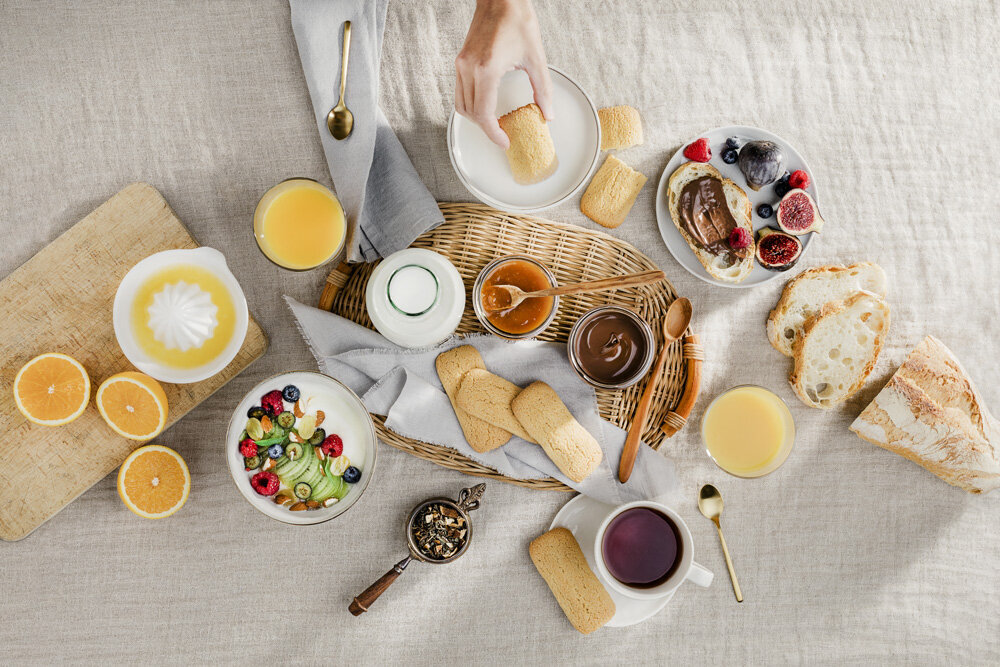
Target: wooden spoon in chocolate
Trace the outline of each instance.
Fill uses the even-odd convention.
[[[641,439],[650,412],[654,393],[665,363],[669,346],[676,340],[682,337],[690,323],[692,315],[692,306],[687,298],[682,297],[675,300],[668,309],[663,321],[663,330],[664,342],[660,349],[651,374],[635,411],[625,443],[620,463],[619,478],[622,483],[627,482],[631,475]]]

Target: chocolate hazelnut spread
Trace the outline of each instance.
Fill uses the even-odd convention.
[[[620,312],[609,311],[596,313],[584,322],[574,342],[574,352],[585,373],[599,382],[610,385],[622,383],[632,379],[643,367],[647,354],[648,344],[643,332],[633,319]]]
[[[678,213],[682,227],[698,246],[714,255],[728,255],[733,261],[746,256],[748,249],[733,249],[729,243],[729,236],[738,225],[729,208],[722,181],[714,176],[704,176],[688,182],[681,191],[678,201]]]

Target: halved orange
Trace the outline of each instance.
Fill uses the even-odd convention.
[[[40,425],[53,426],[66,424],[74,420],[84,412],[90,397],[90,379],[84,367],[72,357],[59,353],[45,353],[32,359],[23,366],[14,378],[13,391],[16,405],[28,420]]]
[[[168,412],[167,396],[161,386],[155,379],[138,372],[124,372],[109,377],[99,386],[96,397],[97,406],[103,418],[114,431],[127,438],[137,440],[149,440],[159,434],[165,426]]]
[[[160,445],[146,445],[132,452],[121,465],[117,480],[118,493],[128,509],[139,516],[150,519],[158,519],[170,516],[183,506],[189,495],[191,483],[190,473],[183,458],[174,450]]]

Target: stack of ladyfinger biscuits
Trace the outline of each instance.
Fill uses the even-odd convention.
[[[488,371],[478,351],[473,346],[465,345],[448,350],[437,357],[436,366],[439,378],[448,396],[469,445],[477,452],[489,452],[507,443],[513,435],[540,446],[561,472],[574,482],[580,483],[595,470],[602,460],[603,454],[598,442],[575,419],[552,388],[544,382],[537,381],[523,389],[503,378]]]

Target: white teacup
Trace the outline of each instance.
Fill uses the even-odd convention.
[[[605,517],[597,531],[594,548],[596,566],[606,582],[617,591],[626,596],[638,599],[652,599],[659,598],[671,593],[685,581],[689,580],[699,586],[708,587],[712,582],[714,576],[712,572],[693,560],[693,540],[689,529],[681,517],[673,510],[661,504],[649,501],[637,501],[616,507]],[[611,573],[605,561],[603,550],[604,537],[608,527],[615,518],[624,512],[635,508],[647,508],[665,515],[675,526],[680,545],[680,561],[666,580],[654,586],[648,587],[631,586],[621,582]]]

